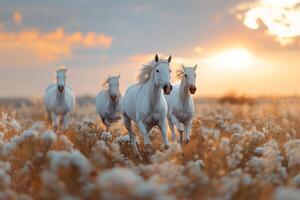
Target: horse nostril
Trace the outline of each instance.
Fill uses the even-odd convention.
[[[170,90],[171,92],[173,88],[171,84],[170,85]]]
[[[191,94],[195,94],[197,88],[194,86],[195,87],[191,87],[190,90]]]
[[[115,95],[111,95],[111,98],[114,102],[117,98],[117,96]]]
[[[64,88],[64,86],[58,86],[58,88],[59,92],[63,92]]]
[[[172,89],[172,85],[171,84],[167,84],[163,86],[163,90],[165,94],[170,94],[170,93]]]

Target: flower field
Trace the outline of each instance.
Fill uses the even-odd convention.
[[[64,133],[56,133],[52,131],[46,121],[43,105],[40,101],[35,101],[32,105],[6,106],[1,106],[0,123],[0,199],[118,199],[164,200],[175,199],[300,199],[300,128],[300,104],[298,99],[275,100],[261,101],[250,105],[240,105],[220,104],[216,101],[208,102],[197,101],[196,107],[197,113],[194,120],[190,143],[181,145],[176,142],[171,142],[169,149],[163,151],[160,133],[156,128],[151,130],[150,135],[155,152],[151,154],[144,152],[141,135],[136,127],[134,128],[139,140],[139,147],[143,157],[139,158],[134,156],[126,131],[121,122],[112,126],[111,132],[106,132],[97,115],[93,104],[85,103],[78,105],[72,115],[69,129]]]

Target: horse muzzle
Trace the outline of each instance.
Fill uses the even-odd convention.
[[[171,84],[167,84],[163,86],[163,88],[164,94],[169,95],[171,93],[172,89],[172,85]]]
[[[61,94],[64,90],[64,86],[59,85],[58,88],[58,90]]]
[[[118,100],[117,95],[111,95],[111,99],[114,103],[115,102]]]
[[[197,89],[195,86],[193,86],[189,88],[189,90],[191,94],[195,94],[195,93]]]

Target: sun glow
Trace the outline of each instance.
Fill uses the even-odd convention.
[[[233,49],[227,50],[216,55],[211,58],[211,60],[215,66],[219,69],[234,70],[242,70],[248,67],[250,63],[251,59],[251,54],[247,49],[241,48],[235,48]]]

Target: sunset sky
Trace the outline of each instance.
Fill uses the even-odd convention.
[[[0,97],[21,97],[42,96],[46,86],[54,80],[55,69],[61,65],[69,67],[68,80],[77,95],[95,95],[100,91],[103,80],[110,74],[121,74],[122,92],[130,84],[135,82],[138,71],[142,64],[148,62],[157,53],[163,56],[173,55],[172,67],[174,73],[181,63],[188,66],[198,64],[197,75],[198,96],[221,96],[231,90],[241,94],[256,95],[291,95],[300,94],[300,0],[262,0],[254,1],[232,0],[201,0],[125,1],[73,0],[49,1],[31,0],[25,1],[11,0],[0,2]],[[174,83],[179,81],[173,78]]]

